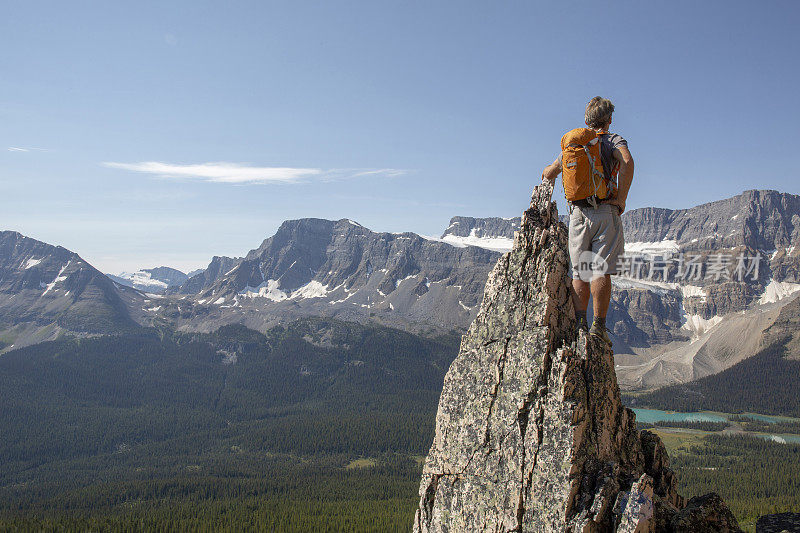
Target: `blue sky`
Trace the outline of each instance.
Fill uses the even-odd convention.
[[[0,22],[0,227],[70,248],[107,273],[165,264],[186,270],[205,266],[213,255],[242,255],[274,232],[283,220],[302,217],[351,218],[374,230],[440,235],[452,216],[517,216],[524,210],[543,167],[556,156],[561,134],[582,124],[584,103],[597,94],[611,98],[617,106],[612,129],[627,138],[636,162],[636,176],[627,207],[658,206],[680,209],[762,187],[799,194],[797,137],[798,28],[800,5],[796,2],[589,2],[585,3],[340,1],[296,2],[6,2]]]

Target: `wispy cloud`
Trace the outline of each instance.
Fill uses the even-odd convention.
[[[408,170],[398,169],[384,168],[386,169],[363,170],[355,172],[351,177],[372,176],[397,177],[408,173]]]
[[[13,152],[44,152],[48,151],[47,149],[30,147],[15,147],[11,146],[13,147],[7,147],[7,150]]]
[[[136,163],[104,162],[103,166],[131,171],[151,174],[167,178],[180,178],[222,183],[243,184],[294,183],[312,179],[318,179],[329,181],[365,176],[375,176],[394,177],[407,173],[399,169],[331,169],[280,167],[260,167],[228,162],[213,162],[194,164],[176,164],[152,161]]]
[[[152,174],[168,178],[175,178],[198,179],[206,181],[225,183],[287,183],[296,182],[322,173],[321,169],[307,168],[273,167],[257,167],[225,162],[214,162],[195,164],[174,164],[159,162],[126,163],[106,162],[102,164],[107,167]]]
[[[346,180],[363,177],[392,178],[408,174],[410,170],[386,168],[380,169],[356,168],[347,168],[343,169],[331,169],[323,171],[319,176],[320,181],[330,182]]]

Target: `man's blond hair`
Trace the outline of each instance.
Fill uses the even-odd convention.
[[[598,129],[603,127],[611,120],[614,109],[613,103],[608,99],[597,96],[590,100],[586,108],[585,115],[585,123],[591,128]]]

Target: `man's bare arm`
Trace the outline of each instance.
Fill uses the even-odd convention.
[[[614,150],[613,154],[615,159],[620,163],[618,178],[618,189],[616,197],[608,202],[619,207],[621,215],[625,210],[627,197],[632,183],[634,172],[634,161],[627,146],[620,146]]]
[[[548,181],[553,182],[556,178],[562,171],[562,167],[560,158],[559,158],[545,168],[542,175],[542,181]]]

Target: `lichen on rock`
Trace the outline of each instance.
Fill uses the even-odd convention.
[[[666,451],[655,433],[637,431],[633,412],[622,405],[610,347],[582,333],[577,336],[568,279],[567,228],[559,220],[550,184],[535,187],[530,207],[524,214],[511,251],[500,258],[488,278],[479,314],[461,341],[460,351],[446,375],[437,414],[435,436],[423,468],[419,504],[414,523],[414,532],[528,531],[533,532],[674,531],[685,502],[675,491],[675,480]],[[730,511],[726,526],[708,531],[739,531]],[[702,521],[721,513],[702,513],[700,508],[693,516]]]

